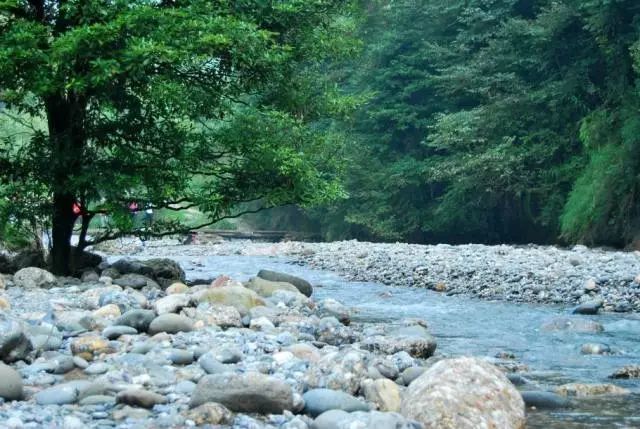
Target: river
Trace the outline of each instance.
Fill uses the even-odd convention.
[[[636,314],[604,314],[596,316],[570,316],[575,317],[592,317],[605,326],[605,333],[590,334],[540,331],[541,324],[557,316],[568,316],[566,307],[490,302],[456,296],[448,296],[420,288],[391,287],[376,283],[347,281],[336,273],[312,269],[292,262],[285,257],[255,256],[183,256],[177,247],[174,255],[171,250],[164,255],[179,261],[187,273],[188,279],[208,279],[224,274],[240,280],[246,280],[263,268],[286,272],[308,279],[315,287],[314,298],[321,299],[331,297],[352,308],[355,322],[390,321],[405,318],[420,318],[427,321],[431,332],[438,340],[438,353],[446,355],[469,355],[493,357],[499,352],[506,351],[513,353],[519,362],[527,365],[529,370],[522,374],[532,383],[525,388],[548,390],[565,383],[610,383],[609,375],[624,365],[640,363],[640,317]],[[616,380],[615,384],[632,390],[631,396],[596,397],[577,400],[572,408],[557,410],[528,412],[528,428],[623,428],[640,427],[640,380]],[[611,355],[584,355],[579,351],[583,343],[607,343],[615,352]]]

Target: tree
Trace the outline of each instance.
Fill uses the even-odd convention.
[[[161,235],[184,229],[176,222],[156,223],[152,231],[139,230],[130,220],[128,205],[135,201],[139,211],[146,208],[178,210],[196,207],[211,217],[207,224],[239,214],[233,210],[242,202],[259,201],[258,209],[294,202],[304,204],[330,200],[341,193],[335,174],[338,159],[327,155],[327,149],[336,152],[337,136],[316,124],[318,118],[341,112],[341,101],[317,75],[328,57],[350,53],[354,45],[348,35],[348,2],[336,0],[230,1],[181,0],[89,1],[49,0],[7,0],[0,2],[0,92],[7,111],[29,120],[43,118],[47,129],[36,129],[28,141],[18,142],[7,136],[0,145],[0,184],[39,190],[52,220],[52,270],[60,275],[70,273],[70,240],[77,217],[83,218],[78,251],[92,243],[130,233]],[[89,225],[95,215],[110,215],[110,228],[93,240],[86,238]],[[74,204],[81,206],[81,214],[74,213]]]

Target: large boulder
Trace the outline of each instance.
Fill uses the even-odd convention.
[[[13,280],[16,287],[20,287],[25,289],[48,288],[54,287],[58,285],[56,277],[49,272],[43,269],[35,267],[28,267],[19,270],[15,274]]]
[[[257,277],[267,280],[275,282],[284,282],[289,283],[293,285],[302,293],[308,297],[310,297],[313,291],[312,285],[307,281],[303,279],[289,274],[277,272],[269,270],[260,270]]]
[[[170,259],[163,258],[151,259],[143,261],[125,258],[117,261],[110,267],[117,270],[120,274],[137,274],[147,276],[153,279],[161,286],[165,288],[176,282],[185,282],[186,276],[184,271],[177,262]]]
[[[402,401],[400,413],[421,423],[427,428],[457,429],[492,428],[512,428],[517,429],[525,427],[525,407],[521,395],[498,368],[480,359],[467,357],[452,359],[445,359],[435,364],[407,388]]]
[[[20,400],[23,396],[23,385],[21,376],[12,368],[0,362],[0,381],[0,398],[7,400]]]
[[[595,321],[586,318],[570,317],[556,317],[547,322],[542,325],[541,329],[548,332],[559,331],[564,331],[580,333],[597,333],[605,331],[603,325]]]
[[[235,307],[242,315],[246,315],[251,308],[258,306],[262,306],[266,305],[265,301],[255,292],[240,285],[229,285],[231,286],[212,287],[201,290],[194,293],[196,300],[200,303],[205,303],[222,305]]]
[[[191,399],[190,405],[192,409],[208,402],[218,402],[232,411],[250,413],[269,414],[282,414],[284,410],[290,410],[294,409],[293,393],[291,388],[288,384],[281,380],[258,373],[249,372],[244,374],[227,373],[208,375],[203,377],[198,383]]]

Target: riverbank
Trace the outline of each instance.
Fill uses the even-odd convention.
[[[587,302],[602,301],[604,311],[621,312],[640,312],[640,253],[592,249],[582,246],[565,249],[548,246],[532,246],[438,245],[384,244],[350,241],[327,243],[303,243],[299,242],[259,243],[248,241],[236,241],[202,245],[173,247],[171,242],[150,242],[143,247],[131,240],[112,246],[111,251],[137,252],[140,257],[152,257],[178,253],[186,256],[223,255],[268,256],[285,255],[311,267],[338,272],[350,280],[375,282],[398,286],[422,287],[450,295],[464,295],[488,300],[565,305],[571,307]]]

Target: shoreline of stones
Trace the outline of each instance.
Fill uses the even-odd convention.
[[[212,425],[237,428],[330,429],[362,428],[481,427],[523,427],[526,420],[525,403],[541,408],[570,406],[567,397],[629,393],[613,385],[561,385],[556,393],[517,390],[515,386],[523,377],[505,373],[518,364],[509,356],[490,363],[484,359],[467,357],[451,358],[434,355],[437,345],[423,320],[406,320],[391,324],[352,323],[348,309],[331,298],[315,303],[310,283],[287,274],[263,270],[244,284],[224,276],[209,283],[187,286],[183,269],[171,259],[155,259],[143,261],[125,259],[85,271],[80,279],[58,278],[39,268],[30,267],[1,278],[0,337],[0,386],[0,421],[8,428],[37,428],[41,427],[88,428],[190,427]],[[622,375],[639,377],[640,369],[631,368]]]

